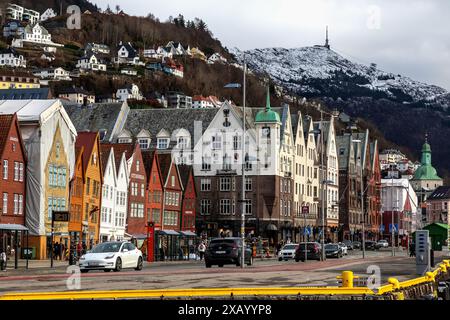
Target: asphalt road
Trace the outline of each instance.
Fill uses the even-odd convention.
[[[80,274],[79,283],[79,290],[111,290],[144,289],[238,287],[280,287],[337,285],[336,276],[345,270],[351,270],[360,275],[366,275],[367,267],[373,265],[380,267],[382,283],[386,282],[389,277],[396,276],[399,280],[403,280],[415,277],[415,260],[406,256],[406,252],[397,252],[396,256],[392,258],[390,250],[374,251],[368,251],[364,260],[360,251],[349,252],[349,255],[341,259],[328,259],[324,261],[309,261],[305,262],[285,261],[279,261],[275,259],[255,259],[254,265],[243,269],[230,265],[219,268],[214,266],[209,269],[205,268],[204,263],[200,261],[179,262],[159,262],[145,265],[143,270],[139,271],[132,270],[124,270],[118,273],[114,272],[92,271],[86,274]],[[61,266],[53,269],[47,268],[40,268],[25,270],[11,270],[0,274],[0,293],[34,291],[65,291],[74,289],[67,286],[68,279],[70,275],[66,273],[66,267]],[[436,261],[443,259],[436,256]]]

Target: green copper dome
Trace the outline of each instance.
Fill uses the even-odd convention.
[[[258,112],[255,118],[255,122],[262,122],[266,123],[271,122],[281,122],[279,114],[271,109],[270,100],[270,96],[269,87],[267,90],[266,106],[265,110],[262,110]]]
[[[425,144],[424,142],[422,149],[421,165],[416,171],[414,175],[414,180],[441,180],[441,179],[437,174],[437,173],[436,169],[432,166],[431,157],[431,148],[426,138]]]

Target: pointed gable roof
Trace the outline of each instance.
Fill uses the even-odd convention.
[[[184,189],[186,189],[187,185],[188,185],[189,179],[192,173],[193,167],[189,165],[178,165],[178,168],[180,176],[181,181]]]
[[[101,144],[100,147],[100,156],[102,167],[103,172],[105,172],[108,161],[111,151],[113,148],[113,146],[111,145],[107,145]],[[116,169],[118,169],[117,166]]]
[[[122,154],[126,154],[125,155],[126,160],[128,160],[133,156],[135,149],[135,145],[131,143],[118,143],[114,144],[108,143],[102,143],[102,148],[109,148],[113,147],[114,149],[114,154],[117,173],[119,171]]]
[[[85,171],[91,157],[92,151],[96,142],[96,137],[97,139],[98,133],[96,132],[78,132],[78,134],[75,146],[78,147],[84,147],[83,158],[83,165]]]
[[[16,129],[18,133],[18,137],[20,146],[22,150],[24,160],[26,163],[26,154],[19,128],[16,114],[0,114],[0,156],[3,155],[4,150],[7,143],[12,126],[16,126]]]
[[[170,170],[172,162],[172,155],[169,153],[161,154],[158,156],[159,166],[161,171],[162,181],[164,181],[164,186],[170,171]]]

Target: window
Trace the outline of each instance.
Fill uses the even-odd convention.
[[[21,215],[23,214],[23,196],[21,193],[19,196],[19,207],[18,214]]]
[[[13,211],[14,215],[17,215],[18,213],[18,194],[14,194],[14,207]]]
[[[7,180],[8,178],[8,160],[3,160],[3,179]]]
[[[149,148],[149,139],[147,138],[141,138],[137,140],[139,141],[138,142],[141,149],[145,149],[144,150]]]
[[[284,200],[280,199],[280,216],[284,215],[283,214],[283,201]]]
[[[174,187],[175,185],[175,176],[171,176],[171,186]]]
[[[247,200],[245,204],[245,214],[247,215],[251,215],[252,213],[252,204],[251,200]]]
[[[252,178],[250,177],[246,177],[245,180],[245,191],[251,191],[252,189]]]
[[[220,191],[230,191],[231,187],[231,178],[227,177],[223,177],[221,178],[220,179]]]
[[[231,203],[230,199],[221,199],[220,202],[220,214],[230,214],[231,212]]]
[[[152,214],[152,218],[153,222],[158,223],[158,225],[161,221],[161,213],[160,209],[153,209]]]
[[[241,148],[241,136],[236,136],[238,135],[234,136],[233,137],[233,150],[240,150]]]
[[[211,200],[207,199],[202,199],[201,202],[200,207],[200,211],[201,215],[210,215],[211,211]]]
[[[95,153],[93,153],[91,160],[91,165],[92,165],[96,166],[97,162],[97,154]]]
[[[51,221],[52,217],[53,203],[53,198],[49,197],[48,200],[48,219],[50,219]]]
[[[188,147],[188,139],[185,137],[178,137],[178,142],[177,144],[179,149],[187,149]]]
[[[19,163],[19,181],[22,182],[24,181],[24,165],[23,163]]]
[[[167,149],[169,145],[169,139],[167,138],[158,138],[157,143],[157,148],[160,149]]]
[[[145,197],[145,185],[143,184],[141,184],[141,197]]]
[[[7,214],[8,202],[8,193],[3,193],[3,205],[2,212],[3,214]]]
[[[230,170],[231,170],[231,158],[229,157],[225,154],[225,156],[223,158],[223,170],[227,171]]]
[[[216,134],[216,135],[212,137],[212,149],[214,150],[218,150],[222,148],[222,137],[220,135]]]
[[[201,179],[200,188],[201,191],[211,191],[211,179]]]
[[[86,187],[86,194],[89,195],[90,193],[90,178],[87,178]]]
[[[210,171],[211,169],[211,157],[205,156],[206,157],[202,157],[202,170],[206,171]]]
[[[61,143],[57,142],[55,148],[56,149],[55,152],[56,159],[59,159],[60,155],[60,144]]]
[[[19,163],[15,161],[14,162],[14,181],[19,181]]]
[[[139,172],[140,170],[140,162],[138,159],[136,162],[136,171]]]
[[[118,143],[130,143],[133,141],[129,138],[119,138],[118,141]]]

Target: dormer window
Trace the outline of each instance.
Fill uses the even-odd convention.
[[[132,139],[130,138],[119,138],[118,141],[118,143],[131,143],[132,141]]]
[[[158,138],[157,143],[157,148],[160,149],[167,149],[169,146],[169,138]]]
[[[146,138],[140,138],[139,137],[138,142],[140,146],[140,148],[144,150],[149,148],[150,143],[150,139]]]
[[[188,138],[184,137],[178,137],[178,148],[181,149],[187,149],[188,147]]]

